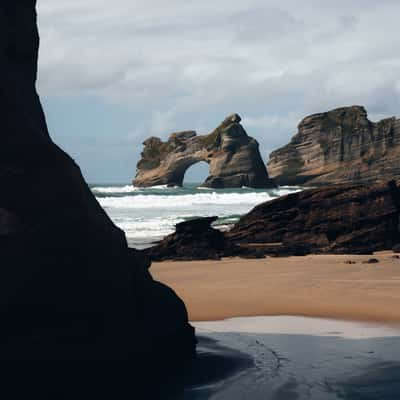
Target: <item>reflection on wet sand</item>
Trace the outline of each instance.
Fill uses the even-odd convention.
[[[338,336],[332,331],[323,336],[319,335],[231,332],[207,333],[200,338],[199,348],[200,354],[191,371],[190,378],[186,383],[185,392],[181,399],[262,400],[298,400],[305,399],[328,400],[398,400],[400,392],[400,334],[393,336],[388,335],[389,330],[383,327],[381,338],[377,330],[373,336],[370,331],[366,339],[354,334],[350,339],[341,330]],[[361,333],[359,324],[354,324],[351,331]],[[338,322],[338,329],[344,327]]]

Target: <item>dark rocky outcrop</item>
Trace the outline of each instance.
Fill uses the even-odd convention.
[[[266,256],[301,256],[309,254],[371,254],[376,251],[400,249],[399,217],[400,213],[400,192],[395,183],[377,184],[371,186],[339,185],[334,187],[313,189],[288,195],[259,205],[241,219],[229,232],[221,233],[209,226],[216,218],[207,218],[186,222],[178,226],[175,233],[167,237],[156,246],[145,251],[153,260],[168,260],[173,259],[182,260],[217,259],[223,257],[236,256],[246,258],[260,258]]]
[[[280,244],[276,249],[277,255],[320,253],[369,254],[375,251],[388,250],[400,242],[399,223],[400,208],[396,205],[400,197],[399,190],[393,181],[389,184],[376,184],[372,186],[361,186],[343,185],[327,188],[312,189],[288,195],[257,206],[251,212],[244,216],[240,220],[227,235],[227,239],[236,244],[244,245],[249,243],[261,245],[267,245],[273,243]]]
[[[166,143],[154,136],[145,141],[141,159],[137,165],[137,173],[133,185],[145,187],[160,185],[181,186],[187,169],[192,165],[201,161],[207,162],[210,166],[209,176],[202,185],[206,187],[219,188],[234,188],[246,186],[256,188],[265,188],[274,187],[274,183],[269,178],[260,154],[258,142],[254,139],[249,137],[240,123],[241,119],[236,113],[225,119],[220,126],[208,135],[198,135],[192,131],[173,133]]]
[[[160,261],[177,260],[181,261],[200,260],[218,260],[224,257],[230,257],[235,256],[245,258],[263,258],[267,254],[276,254],[281,248],[281,246],[268,246],[267,251],[263,245],[260,249],[258,245],[238,245],[227,239],[224,233],[219,230],[212,227],[212,223],[216,221],[219,217],[204,217],[190,220],[176,225],[176,232],[167,236],[156,245],[150,248],[143,250],[144,254],[154,261]]]
[[[0,241],[1,257],[0,280],[0,359],[5,360],[35,360],[34,368],[29,367],[28,375],[23,372],[21,362],[18,368],[18,385],[13,386],[13,392],[26,389],[31,397],[36,397],[32,384],[44,394],[49,387],[62,393],[70,389],[74,398],[98,398],[109,390],[119,399],[124,375],[128,380],[125,384],[136,393],[146,380],[156,379],[157,383],[147,387],[162,390],[156,376],[168,377],[166,373],[193,356],[195,345],[193,330],[189,324],[185,306],[172,290],[152,279],[148,271],[149,261],[141,254],[128,249],[124,233],[114,225],[99,205],[84,181],[79,168],[69,156],[53,143],[48,133],[44,116],[35,88],[39,39],[36,27],[35,0],[3,0],[0,6],[1,33],[0,52],[0,104],[1,126],[0,167]],[[78,375],[91,393],[89,394],[77,384]],[[126,361],[122,369],[109,360]],[[53,360],[49,363],[35,363],[39,360]],[[121,380],[117,385],[112,379],[117,377]],[[29,383],[25,380],[28,376],[33,380]],[[68,372],[59,370],[67,366]],[[65,398],[56,394],[53,398]]]
[[[281,185],[301,185],[316,186],[336,184],[350,184],[369,183],[378,181],[382,182],[400,178],[400,119],[390,118],[374,123],[368,119],[366,110],[361,105],[336,109],[328,112],[308,116],[300,122],[297,133],[289,144],[271,153],[268,165],[269,176]]]
[[[364,264],[375,264],[379,263],[379,260],[375,258],[371,258],[367,260],[362,262]]]
[[[157,245],[144,251],[153,261],[176,260],[192,260],[215,259],[220,259],[227,251],[228,245],[225,240],[224,235],[222,232],[212,227],[211,224],[217,220],[217,217],[205,217],[191,220],[177,224],[175,233],[167,236]]]

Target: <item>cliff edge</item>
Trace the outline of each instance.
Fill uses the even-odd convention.
[[[400,178],[400,120],[393,117],[374,123],[369,120],[365,108],[361,106],[339,108],[328,112],[308,116],[301,121],[298,127],[298,132],[287,145],[271,153],[268,164],[269,175],[280,185],[303,185],[316,186],[348,183],[352,184],[378,182],[382,182]]]

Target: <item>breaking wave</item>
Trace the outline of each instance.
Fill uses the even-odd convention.
[[[111,207],[118,208],[142,209],[145,208],[178,208],[196,206],[225,205],[223,206],[238,205],[255,205],[272,199],[278,197],[267,193],[221,193],[211,192],[209,193],[203,193],[180,195],[150,195],[139,194],[135,196],[117,197],[104,197],[99,199],[100,204],[107,209]]]
[[[215,227],[222,230],[228,229],[244,214],[248,212],[257,205],[264,202],[299,190],[299,188],[291,187],[284,187],[276,189],[262,190],[256,190],[248,188],[218,190],[198,187],[198,185],[192,184],[181,188],[161,186],[146,188],[138,188],[131,185],[93,185],[91,189],[98,200],[117,226],[125,231],[129,244],[133,247],[146,247],[173,232],[176,224],[192,218],[210,216],[218,216]]]

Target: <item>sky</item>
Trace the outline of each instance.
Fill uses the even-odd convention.
[[[259,141],[262,157],[266,162],[271,151],[287,143],[296,132],[299,121],[305,116],[342,106],[358,104],[366,106],[371,120],[400,115],[400,26],[400,0],[338,0],[332,1],[310,0],[114,0],[38,0],[39,26],[41,37],[38,86],[53,139],[79,163],[86,179],[90,182],[129,183],[133,178],[144,140],[150,136],[168,137],[170,133],[182,130],[195,130],[200,134],[210,133],[228,114],[235,112],[241,115],[246,132]],[[191,180],[200,180],[205,171],[200,168],[188,174]]]

